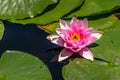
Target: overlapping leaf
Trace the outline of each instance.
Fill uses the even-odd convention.
[[[120,8],[120,0],[116,0],[112,1],[106,0],[100,1],[102,0],[85,0],[85,2],[84,3],[78,11],[74,12],[67,17],[78,16],[82,17],[85,16],[93,16],[101,14],[103,14],[107,13],[112,12],[112,11],[117,9]]]
[[[14,21],[12,22],[15,22],[25,24],[33,23],[38,24],[45,25],[50,23],[53,22],[57,21],[62,18],[67,18],[69,19],[74,16],[81,17],[92,16],[96,16],[100,14],[109,14],[109,12],[111,12],[119,8],[120,8],[120,0],[116,0],[112,1],[106,0],[103,1],[99,0],[84,0],[86,1],[80,0],[73,0],[75,1],[71,0],[73,1],[67,0],[60,0],[59,2],[54,9],[51,10],[46,13],[31,19],[20,20]]]
[[[113,15],[107,17],[96,19],[98,20],[89,20],[89,26],[91,27],[95,27],[93,28],[101,30],[110,29],[108,28],[112,27],[112,25],[113,25],[118,21],[117,17],[116,17]],[[60,22],[54,22],[56,23],[49,24],[45,26],[38,26],[39,28],[47,32],[48,33],[53,34],[51,33],[55,33],[55,29],[60,26],[59,23]]]
[[[48,5],[56,3],[58,0],[0,0],[0,19],[14,19],[12,20],[17,19],[21,19],[25,18],[30,17],[32,18],[38,14],[42,13],[44,10]]]
[[[52,22],[57,21],[61,18],[63,18],[61,17],[73,10],[77,7],[81,5],[83,1],[84,0],[60,0],[59,4],[53,9],[50,11],[42,15],[32,19],[20,20],[15,21],[18,23],[26,24],[31,23],[40,24],[44,25],[42,24],[47,24]]]

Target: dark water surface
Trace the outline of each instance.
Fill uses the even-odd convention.
[[[36,56],[44,62],[48,67],[51,73],[53,80],[64,80],[62,76],[62,71],[61,73],[62,68],[62,64],[57,62],[55,62],[51,63],[50,60],[57,54],[55,53],[50,53],[49,51],[49,53],[46,51],[50,49],[55,47],[57,46],[49,42],[46,38],[46,37],[48,34],[41,30],[36,27],[37,26],[32,24],[26,25],[24,25],[12,23],[5,21],[3,21],[5,26],[5,30],[3,38],[0,42],[0,57],[4,51],[7,50],[15,50],[27,52]]]

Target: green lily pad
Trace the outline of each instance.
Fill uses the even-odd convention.
[[[85,2],[80,9],[75,12],[74,12],[67,17],[78,16],[82,17],[87,16],[92,16],[100,14],[109,13],[107,12],[112,12],[112,11],[117,9],[120,8],[120,0],[108,1],[110,0],[102,0],[104,1],[100,0],[85,0]]]
[[[89,20],[88,22],[90,27],[93,27],[98,30],[105,30],[110,28],[113,27],[114,23],[115,25],[118,20],[118,18],[116,16],[112,15],[107,17],[101,18],[99,18],[95,20]]]
[[[29,17],[32,18],[38,14],[42,13],[45,8],[49,5],[52,4],[57,3],[58,0],[1,0],[0,3],[0,19],[13,19],[11,20],[17,19],[21,19]]]
[[[0,40],[1,40],[4,34],[4,23],[3,25],[2,21],[0,21]]]
[[[54,22],[56,23],[53,23],[43,26],[38,25],[38,28],[45,31],[46,32],[50,34],[52,34],[56,33],[56,28],[60,27],[59,22]]]
[[[105,30],[111,28],[113,24],[114,25],[118,20],[117,17],[116,17],[113,15],[106,17],[97,19],[95,20],[89,20],[89,22],[88,22],[90,27],[94,27],[97,31],[98,29],[101,30]],[[38,26],[38,27],[46,32],[51,34],[56,33],[55,29],[59,27],[59,25],[60,27],[59,22],[54,22],[56,23],[52,23],[44,26]]]
[[[0,80],[42,80],[40,79],[45,80],[52,80],[50,73],[48,69],[44,63],[38,59],[38,58],[26,53],[18,51],[7,51],[5,52],[4,52],[0,60]]]
[[[120,76],[119,78],[120,73],[119,71],[120,69],[120,67],[110,67],[107,63],[96,61],[92,62],[92,63],[86,60],[80,59],[75,59],[75,60],[70,62],[69,65],[65,66],[63,69],[63,75],[65,79],[66,80],[119,80]]]
[[[95,57],[106,60],[107,61],[109,62],[99,61],[101,60],[97,61],[96,60],[92,62],[91,62],[87,60],[83,59],[76,59],[72,61],[67,65],[63,68],[63,75],[65,79],[66,80],[119,80],[120,78],[120,48],[119,50],[120,46],[120,41],[119,37],[120,33],[120,21],[117,22],[117,23],[112,26],[115,26],[112,28],[110,28],[104,31],[104,35],[103,36],[100,40],[96,41],[96,42],[99,46],[91,48],[92,51]],[[117,28],[113,28],[115,27],[118,26]]]
[[[60,1],[57,6],[53,9],[42,15],[31,19],[22,20],[12,21],[14,22],[24,24],[32,23],[37,24],[41,24],[42,25],[47,24],[52,22],[57,21],[61,18],[63,17],[61,16],[63,16],[71,11],[82,4],[83,2],[83,0],[60,0]]]
[[[120,38],[119,40],[120,36],[119,38],[120,32],[120,20],[115,23],[117,24],[115,24],[110,28],[104,31],[104,33],[103,37],[99,40],[95,42],[100,45],[97,47],[92,48],[93,53],[95,53],[95,56],[98,57],[102,58],[109,61],[115,61],[120,58],[120,53],[119,55],[120,51],[120,48],[119,50],[120,46],[119,43],[120,45]]]

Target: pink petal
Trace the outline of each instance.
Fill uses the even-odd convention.
[[[73,51],[70,50],[65,48],[65,49],[62,50],[59,55],[58,60],[58,61],[62,61],[70,57],[71,55],[72,57]]]
[[[59,35],[55,34],[54,34],[47,36],[47,39],[50,40],[50,41],[59,37]]]
[[[83,26],[86,28],[88,28],[88,21],[86,17],[84,20],[83,18]]]
[[[76,17],[73,17],[70,23],[75,23],[79,21]]]
[[[88,28],[83,31],[85,35],[86,34],[89,34],[93,32],[93,28]]]
[[[92,61],[94,60],[92,52],[86,47],[82,49],[79,53],[82,57]]]
[[[103,34],[102,32],[95,32],[93,33],[92,33],[90,38],[87,44],[88,45],[89,45],[93,43],[97,40],[101,38]]]
[[[56,30],[57,34],[63,38],[64,38],[64,37],[65,33],[64,35],[65,32],[66,31],[60,28],[57,28]]]
[[[100,39],[102,37],[103,33],[101,32],[95,32],[91,34],[91,36],[96,38],[96,40]]]
[[[69,23],[64,21],[65,20],[61,20],[59,21],[60,23],[60,28],[66,30],[70,28],[70,24]]]
[[[66,22],[63,20],[58,21],[60,22],[60,28],[65,29],[66,25]]]
[[[62,46],[64,45],[64,42],[60,36],[56,34],[51,35],[47,36],[47,39],[51,41],[52,43]]]

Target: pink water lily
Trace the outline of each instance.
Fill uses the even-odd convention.
[[[64,20],[60,20],[60,28],[57,28],[56,30],[57,34],[51,35],[46,38],[48,39],[53,43],[58,45],[64,47],[64,48],[60,53],[58,57],[58,61],[60,61],[64,60],[68,58],[74,54],[78,54],[82,57],[90,60],[93,61],[94,59],[93,55],[90,49],[86,47],[88,46],[95,42],[97,40],[102,36],[102,33],[97,31],[94,31],[93,28],[88,28],[88,21],[87,19],[81,20],[79,20],[75,17],[74,16],[70,22],[65,22]]]

